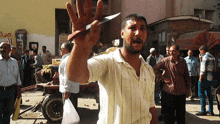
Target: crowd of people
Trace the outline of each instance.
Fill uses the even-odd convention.
[[[176,120],[178,124],[185,123],[185,113],[186,97],[190,98],[193,103],[194,98],[199,98],[201,106],[201,111],[195,114],[198,116],[204,116],[208,114],[214,117],[213,106],[213,98],[214,90],[218,91],[216,94],[219,94],[219,87],[220,82],[219,77],[219,62],[220,50],[216,58],[210,54],[208,47],[205,45],[200,46],[199,51],[200,53],[197,58],[193,56],[193,50],[188,50],[188,56],[183,58],[180,53],[179,47],[178,45],[166,46],[167,56],[158,62],[156,58],[156,54],[157,52],[155,48],[150,48],[150,55],[147,57],[146,62],[153,67],[156,76],[155,83],[155,103],[159,105],[159,99],[161,99],[161,114],[158,118],[159,122],[160,121],[164,120],[165,124],[173,124]],[[210,109],[206,110],[206,98],[208,98],[209,104],[209,108]],[[218,104],[219,109],[219,100],[216,96]]]

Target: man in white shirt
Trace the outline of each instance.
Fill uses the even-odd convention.
[[[70,98],[70,99],[72,102],[75,108],[77,108],[77,104],[78,94],[77,94],[79,91],[79,83],[73,82],[69,80],[68,80],[66,72],[66,66],[70,53],[71,49],[72,51],[73,43],[65,43],[61,45],[61,50],[60,48],[61,52],[62,58],[61,62],[59,66],[59,71],[58,69],[59,73],[59,90],[63,95],[62,94],[63,100],[64,101],[66,100],[64,99]]]
[[[73,24],[73,32],[85,28],[85,26],[93,21],[90,31],[85,34],[79,34],[74,40],[74,46],[71,52],[67,65],[67,73],[69,79],[75,82],[90,82],[98,80],[100,99],[100,108],[98,124],[131,124],[135,123],[144,124],[157,124],[157,118],[154,100],[154,94],[155,76],[152,67],[145,63],[144,58],[140,55],[147,37],[147,24],[146,19],[142,16],[137,14],[133,14],[126,17],[122,23],[121,31],[121,35],[124,44],[122,48],[108,54],[97,56],[87,60],[92,48],[99,39],[100,27],[98,20],[102,16],[103,4],[101,0],[98,1],[97,6],[97,11],[93,19],[91,18],[92,10],[92,5],[90,0],[88,0],[84,9],[82,1],[79,0],[77,5],[79,14],[79,16],[77,17],[70,3],[67,3],[67,9]],[[86,15],[84,14],[83,10],[86,10]]]
[[[21,97],[21,88],[20,90],[21,82],[20,77],[18,64],[16,59],[9,57],[9,54],[11,50],[11,45],[7,43],[2,42],[0,45],[0,54],[1,52],[0,59],[0,124],[10,124],[10,117],[13,112],[14,108],[15,99],[16,97],[19,98]]]
[[[53,57],[51,53],[46,49],[46,46],[42,46],[42,50],[43,52],[39,54],[41,56],[43,60],[43,64],[47,65],[52,63],[52,59]]]

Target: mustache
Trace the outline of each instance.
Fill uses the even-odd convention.
[[[135,38],[131,40],[133,41],[131,42],[136,43],[143,43],[143,40],[139,38]]]

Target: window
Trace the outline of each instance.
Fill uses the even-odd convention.
[[[205,13],[205,19],[207,19],[213,21],[213,17],[214,11],[212,10],[206,10]]]

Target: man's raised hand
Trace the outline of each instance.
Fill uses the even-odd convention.
[[[85,0],[85,7],[82,0],[77,0],[76,2],[78,18],[71,4],[69,3],[66,4],[67,9],[71,20],[73,25],[72,29],[72,33],[76,32],[80,32],[86,29],[86,25],[92,23],[93,21],[93,24],[91,26],[90,32],[85,34],[85,32],[83,35],[83,33],[76,37],[74,40],[76,44],[80,42],[80,43],[85,42],[83,43],[87,42],[87,43],[83,45],[93,45],[92,46],[96,43],[99,38],[100,30],[100,26],[96,20],[101,20],[103,15],[103,4],[102,0],[98,0],[96,12],[94,17],[92,17],[92,0]],[[89,39],[91,43],[87,44]]]

